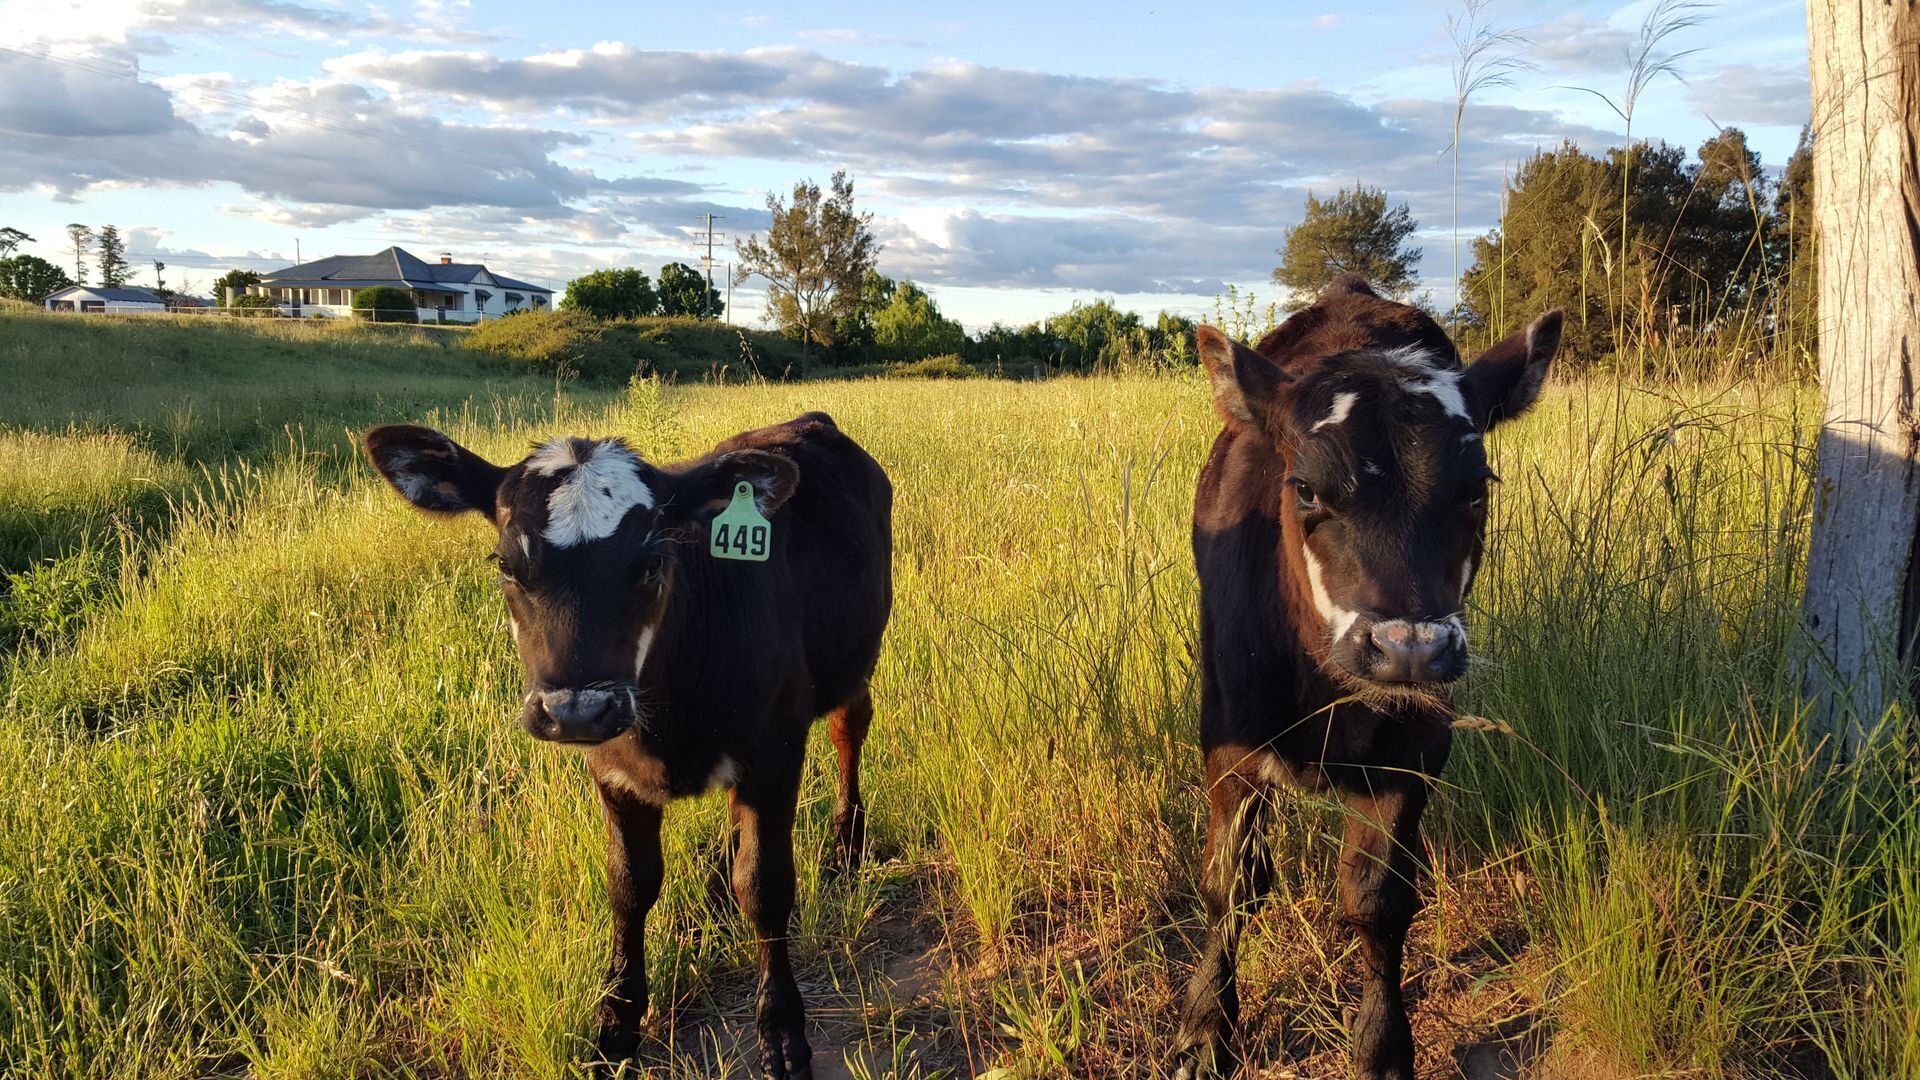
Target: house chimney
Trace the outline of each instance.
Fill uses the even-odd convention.
[[[440,263],[443,265],[450,265],[452,262],[452,258],[451,253],[445,252],[440,253]]]

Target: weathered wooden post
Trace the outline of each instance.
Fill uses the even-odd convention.
[[[1910,0],[1809,0],[1809,22],[1818,238],[1820,382],[1824,401],[1813,526],[1803,612],[1813,645],[1804,683],[1837,753],[1852,758],[1891,703],[1912,688],[1920,598],[1914,563],[1920,540],[1920,414],[1916,414],[1916,383],[1920,378],[1920,6]]]

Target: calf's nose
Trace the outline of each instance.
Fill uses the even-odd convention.
[[[1377,622],[1370,628],[1369,638],[1379,657],[1373,665],[1372,678],[1387,682],[1420,683],[1452,680],[1463,673],[1465,642],[1452,623],[1397,619]]]
[[[529,731],[537,737],[562,742],[600,742],[616,734],[610,713],[614,696],[605,690],[582,690],[560,689],[539,692],[536,708],[528,710],[527,723]]]

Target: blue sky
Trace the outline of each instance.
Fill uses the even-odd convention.
[[[590,268],[696,260],[699,215],[717,213],[728,238],[765,226],[765,193],[847,167],[883,241],[881,271],[920,282],[969,327],[1029,320],[1100,295],[1140,310],[1208,315],[1227,284],[1273,296],[1266,276],[1306,194],[1360,180],[1412,206],[1435,299],[1447,301],[1451,243],[1448,177],[1452,82],[1447,3],[1044,4],[981,2],[944,8],[818,2],[802,12],[769,6],[290,0],[0,0],[0,221],[38,237],[27,250],[67,266],[66,222],[119,225],[144,283],[157,256],[172,285],[204,283],[231,266],[265,269],[294,260],[402,245],[427,258],[441,251],[555,285]],[[1493,224],[1501,176],[1534,148],[1570,138],[1593,150],[1620,140],[1625,124],[1591,89],[1619,99],[1629,52],[1649,6],[1490,0],[1480,18],[1528,37],[1528,68],[1470,105],[1460,153],[1460,227],[1463,238]],[[1684,80],[1660,79],[1640,99],[1633,132],[1694,148],[1721,126],[1741,126],[1771,167],[1783,163],[1808,112],[1804,10],[1796,2],[1705,8],[1706,22],[1669,42]],[[734,293],[742,322],[758,316],[757,285]]]

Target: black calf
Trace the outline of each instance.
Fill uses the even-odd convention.
[[[891,488],[879,465],[823,415],[815,412],[785,424],[736,435],[696,461],[661,468],[643,461],[617,440],[554,439],[511,468],[496,467],[434,430],[408,426],[381,427],[366,437],[372,461],[401,494],[426,511],[484,513],[498,530],[495,552],[514,638],[528,678],[520,721],[537,738],[584,745],[610,834],[608,880],[614,923],[613,955],[598,1047],[613,1062],[632,1056],[647,1004],[643,924],[662,886],[661,824],[666,803],[723,784],[732,803],[731,888],[760,941],[757,1024],[766,1076],[797,1079],[812,1075],[803,1008],[788,956],[787,935],[795,888],[791,833],[809,725],[824,714],[840,761],[834,830],[844,859],[857,859],[865,834],[857,768],[873,709],[867,688],[890,610]],[[765,561],[724,560],[709,553],[709,525],[739,491],[771,525],[740,550],[766,555]]]

